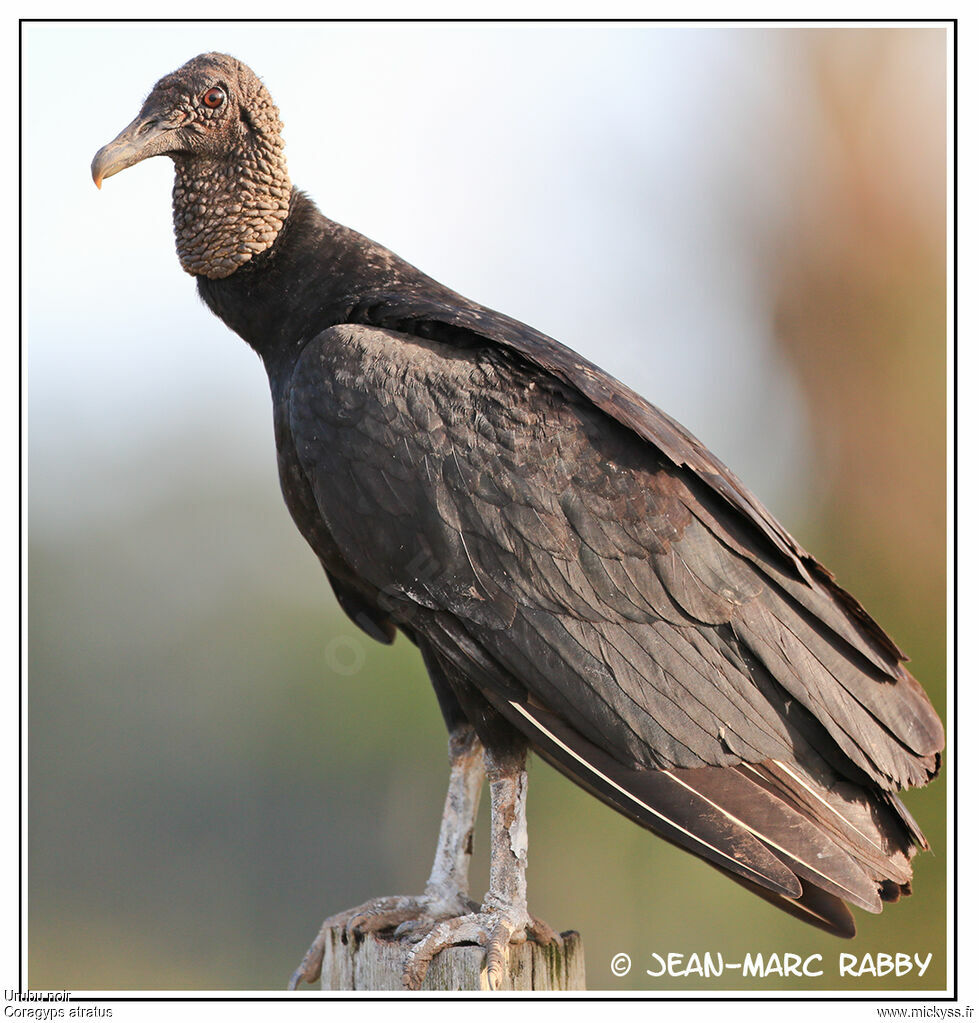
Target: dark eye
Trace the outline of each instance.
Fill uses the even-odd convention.
[[[202,100],[205,105],[210,108],[217,108],[221,106],[225,100],[225,92],[219,87],[212,87],[203,94]]]

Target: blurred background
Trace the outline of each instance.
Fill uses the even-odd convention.
[[[418,657],[406,640],[381,648],[343,619],[314,558],[293,526],[279,496],[266,378],[257,357],[202,307],[175,257],[170,220],[171,162],[154,159],[94,188],[88,173],[93,153],[131,120],[154,81],[199,52],[218,49],[241,57],[263,77],[284,116],[291,174],[330,217],[374,237],[454,289],[544,330],[608,369],[692,429],[861,600],[912,658],[911,666],[944,716],[946,695],[946,36],[944,28],[779,28],[588,24],[44,24],[24,25],[24,218],[29,516],[29,987],[61,990],[281,989],[326,915],[379,894],[420,891],[431,863],[446,778],[444,727]],[[719,981],[646,977],[650,953],[823,953],[826,975],[802,981],[724,979],[724,987],[887,990],[944,988],[946,972],[946,777],[906,799],[934,847],[916,860],[915,894],[876,917],[858,911],[858,938],[844,944],[775,911],[703,864],[638,829],[535,762],[530,788],[530,909],[557,928],[582,932],[591,989],[722,989]],[[839,979],[838,952],[933,954],[925,977]],[[487,887],[486,834],[479,832],[472,884],[478,897]],[[618,951],[632,955],[633,973],[616,980],[608,964]]]

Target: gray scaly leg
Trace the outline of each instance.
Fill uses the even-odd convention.
[[[487,978],[490,989],[498,989],[506,973],[508,945],[531,938],[542,943],[559,940],[550,927],[530,917],[527,906],[526,868],[527,864],[527,831],[526,810],[527,776],[525,768],[526,753],[498,756],[487,750],[485,754],[486,774],[490,783],[491,805],[491,850],[490,887],[480,910],[436,924],[416,943],[407,956],[403,981],[405,988],[419,989],[433,955],[449,946],[464,943],[474,943],[484,947],[487,955]]]
[[[326,936],[333,928],[342,927],[346,933],[364,933],[397,927],[399,935],[412,932],[423,933],[442,920],[460,917],[472,912],[476,905],[469,897],[469,868],[473,845],[473,834],[484,775],[482,746],[470,725],[464,725],[453,730],[449,739],[450,779],[434,863],[424,893],[419,896],[392,896],[375,899],[326,919],[317,936],[287,986],[293,991],[301,982],[315,983],[321,972]]]

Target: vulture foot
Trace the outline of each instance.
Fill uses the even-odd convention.
[[[296,990],[300,983],[313,984],[320,978],[327,935],[335,928],[341,929],[344,941],[365,934],[396,929],[395,937],[429,933],[439,922],[472,914],[478,905],[461,892],[449,893],[429,890],[423,895],[416,896],[400,895],[377,898],[327,918],[288,984],[288,990]]]
[[[485,949],[487,981],[490,990],[500,990],[507,970],[508,946],[530,939],[542,944],[559,941],[558,936],[547,924],[508,909],[490,909],[485,907],[480,911],[435,924],[408,952],[403,975],[403,987],[409,990],[420,989],[432,958],[443,949],[454,945],[475,944]]]

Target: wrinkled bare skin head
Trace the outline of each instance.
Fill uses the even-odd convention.
[[[176,177],[173,196],[175,234],[181,263],[186,271],[214,278],[225,277],[273,243],[288,211],[291,188],[285,161],[278,110],[261,81],[246,65],[227,55],[212,53],[196,57],[157,83],[134,121],[95,155],[91,176],[100,188],[103,180],[148,158],[166,154],[175,161]]]
[[[158,82],[144,103],[136,119],[96,155],[92,167],[93,178],[99,187],[104,179],[151,156],[184,154],[220,158],[227,156],[246,141],[247,131],[245,117],[251,123],[251,116],[242,106],[242,98],[255,98],[265,89],[247,66],[228,56],[214,53],[198,56]],[[275,115],[275,129],[282,128]]]

